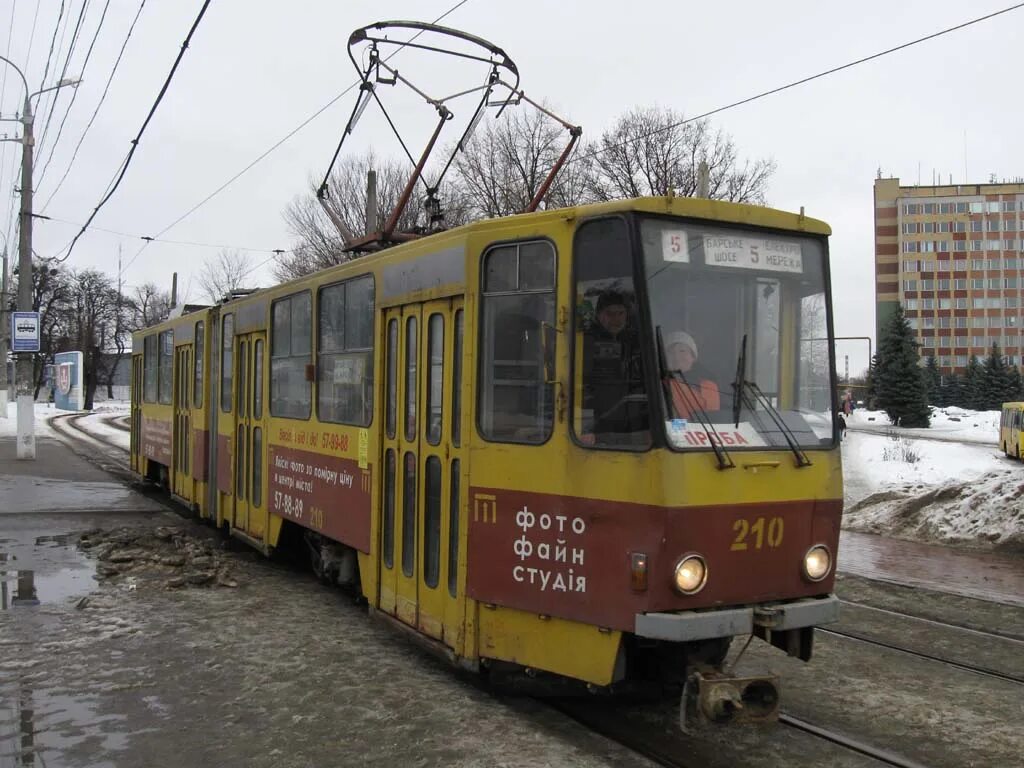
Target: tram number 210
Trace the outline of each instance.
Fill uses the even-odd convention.
[[[744,551],[750,549],[761,550],[766,546],[770,548],[776,548],[782,544],[784,532],[784,520],[780,517],[773,517],[769,518],[759,517],[752,522],[742,518],[736,520],[731,528],[736,535],[730,549],[734,551]]]

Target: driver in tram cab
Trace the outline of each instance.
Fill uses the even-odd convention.
[[[721,407],[719,386],[703,373],[704,369],[697,365],[698,351],[697,345],[691,334],[681,331],[668,333],[665,340],[666,365],[668,372],[664,382],[669,404],[669,418],[689,419],[701,410],[707,412],[718,411]]]
[[[647,429],[647,423],[641,424],[637,406],[627,399],[631,395],[642,395],[644,391],[639,342],[630,323],[631,313],[626,295],[616,290],[606,290],[598,298],[594,323],[583,338],[583,409],[592,413],[592,422],[579,437],[585,445],[618,442],[615,436]]]

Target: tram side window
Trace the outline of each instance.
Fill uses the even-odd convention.
[[[372,419],[373,395],[373,348],[374,282],[372,276],[367,276],[323,288],[320,292],[318,302],[318,323],[319,339],[317,364],[318,376],[318,418],[322,421],[363,426],[368,426]]]
[[[480,358],[480,389],[478,405],[478,423],[482,436],[492,441],[540,444],[549,439],[553,424],[553,386],[555,351],[555,250],[546,240],[493,247],[484,254],[483,273],[482,327]]]
[[[159,334],[159,359],[158,390],[158,399],[161,404],[170,404],[172,400],[173,376],[173,354],[174,350],[173,331],[166,331]]]
[[[157,402],[158,390],[158,336],[154,334],[144,338],[144,402],[153,403]]]
[[[222,324],[222,340],[220,373],[221,389],[221,409],[225,412],[230,412],[232,408],[233,376],[233,333],[234,321],[233,314],[228,314],[223,317]]]
[[[308,291],[273,302],[272,315],[270,411],[273,416],[291,418],[306,419],[310,416],[311,394],[311,382],[306,379],[306,368],[311,362],[311,338],[312,332],[311,295]]]
[[[576,284],[575,302],[576,312],[575,345],[574,430],[583,445],[622,449],[645,449],[651,444],[648,399],[644,381],[639,314],[637,308],[630,241],[625,221],[617,217],[584,223],[578,230],[574,244]]]
[[[195,325],[194,359],[193,364],[194,375],[193,390],[193,404],[195,408],[201,408],[203,405],[203,382],[204,362],[205,340],[205,325],[203,321],[199,321]]]

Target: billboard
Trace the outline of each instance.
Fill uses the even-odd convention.
[[[61,352],[55,355],[53,368],[54,376],[54,402],[56,408],[64,410],[81,410],[84,405],[84,394],[83,379],[84,375],[83,352]]]

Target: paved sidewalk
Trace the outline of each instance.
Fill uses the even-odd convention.
[[[67,445],[55,438],[39,437],[36,441],[36,460],[17,460],[15,437],[0,437],[0,515],[8,514],[86,512],[149,512],[164,509],[161,505],[132,490],[72,451]]]

